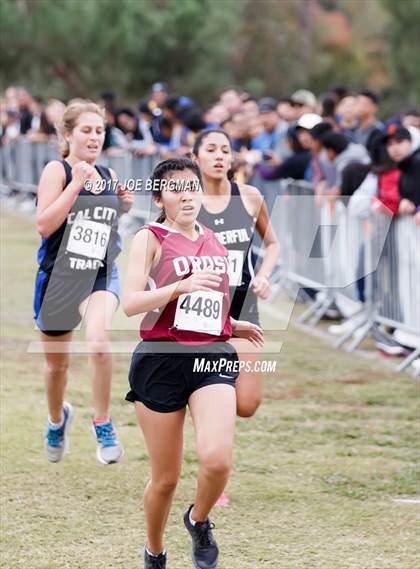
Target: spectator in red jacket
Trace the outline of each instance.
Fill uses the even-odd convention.
[[[399,191],[400,195],[399,210],[399,214],[414,214],[415,218],[416,224],[420,225],[420,148],[413,148],[412,137],[409,130],[395,124],[390,124],[384,136],[388,154],[397,164],[400,172],[399,183]]]

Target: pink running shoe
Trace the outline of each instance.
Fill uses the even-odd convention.
[[[218,506],[225,507],[229,506],[230,502],[230,500],[228,496],[223,492],[222,492],[215,505]]]

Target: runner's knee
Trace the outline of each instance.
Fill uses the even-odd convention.
[[[47,359],[46,364],[46,370],[49,375],[53,376],[57,375],[61,375],[67,373],[69,365],[69,358],[67,357],[60,360],[52,359]]]
[[[221,447],[200,452],[200,466],[211,476],[227,476],[230,470],[232,458],[232,452],[230,447]]]
[[[152,478],[152,483],[153,489],[162,495],[166,495],[166,496],[170,495],[175,491],[178,481],[179,475],[176,471],[172,473],[166,473],[158,477]]]

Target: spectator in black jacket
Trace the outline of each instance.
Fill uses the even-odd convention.
[[[399,184],[399,191],[401,198],[399,209],[399,213],[404,214],[415,214],[416,223],[420,226],[420,148],[413,149],[412,137],[409,130],[396,124],[390,124],[384,136],[389,156],[397,163],[401,173]]]

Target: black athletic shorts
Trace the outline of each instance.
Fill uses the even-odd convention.
[[[111,270],[107,273],[99,271],[97,275],[90,278],[64,278],[54,273],[47,273],[40,269],[37,274],[35,286],[34,304],[35,320],[38,326],[43,333],[50,336],[61,336],[75,329],[81,321],[79,310],[79,304],[95,291],[103,290],[111,292],[119,299],[119,279],[117,266],[114,262]]]
[[[173,342],[165,343],[173,346],[173,353],[158,353],[160,344],[152,341],[142,341],[137,346],[133,354],[129,374],[129,382],[131,389],[126,396],[126,400],[132,402],[139,401],[153,411],[165,413],[177,411],[186,407],[192,393],[203,387],[215,384],[227,384],[235,387],[235,381],[239,374],[238,357],[235,348],[227,342],[218,342],[197,346],[187,346]]]
[[[252,290],[244,288],[236,288],[232,287],[230,290],[231,305],[230,310],[230,315],[236,320],[243,320],[248,321],[260,326],[260,322],[258,308],[258,298]]]

